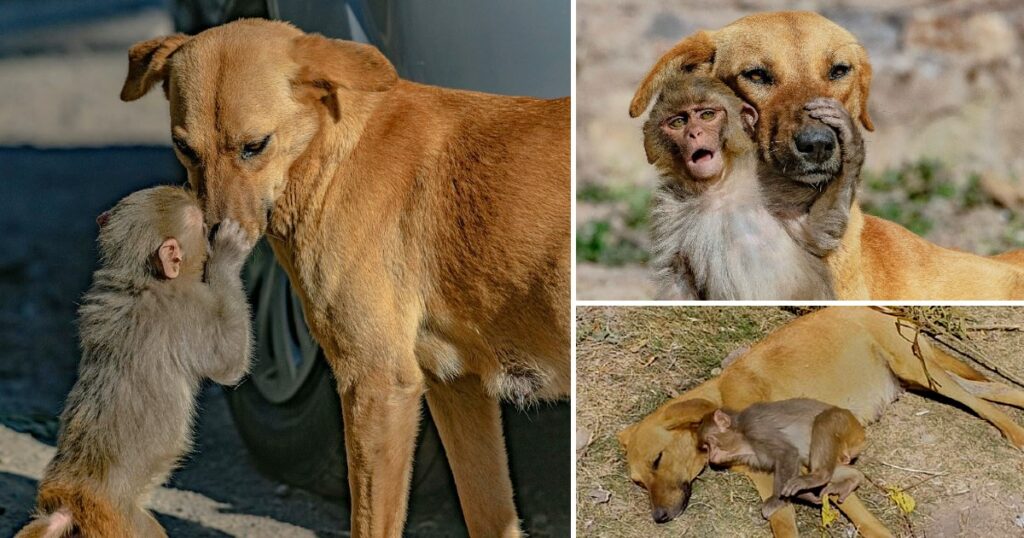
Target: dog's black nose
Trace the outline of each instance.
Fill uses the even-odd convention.
[[[662,508],[655,508],[652,513],[654,521],[659,524],[668,522],[671,518],[667,510]]]
[[[800,157],[809,163],[820,164],[832,158],[836,148],[837,143],[834,132],[825,125],[809,125],[800,130],[794,137],[795,145]]]

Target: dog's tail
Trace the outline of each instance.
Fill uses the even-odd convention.
[[[124,517],[102,496],[83,486],[44,481],[40,488],[38,498],[38,512],[34,519],[15,536],[15,538],[65,538],[71,536],[125,538],[130,538],[130,527]]]

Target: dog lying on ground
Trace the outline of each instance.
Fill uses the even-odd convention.
[[[654,519],[668,522],[684,511],[691,495],[691,483],[706,468],[709,456],[698,448],[698,430],[702,417],[720,407],[741,410],[756,402],[809,398],[849,409],[862,424],[875,421],[904,388],[929,391],[959,403],[996,426],[1013,445],[1024,450],[1024,429],[989,401],[1024,408],[1024,392],[996,382],[920,339],[922,360],[912,351],[914,327],[897,328],[897,318],[869,308],[831,307],[799,318],[774,332],[725,367],[720,375],[669,401],[637,423],[620,432],[618,438],[626,454],[630,477],[648,492]],[[853,493],[839,507],[865,536],[891,536],[890,532],[877,520]],[[796,536],[795,514],[791,506],[776,511],[769,520],[775,537]],[[772,496],[772,476],[738,468],[754,482],[763,500]]]
[[[129,52],[129,72],[120,97],[134,101],[161,80],[170,102],[171,130],[177,151],[211,225],[229,217],[239,221],[253,237],[265,232],[303,302],[306,320],[330,363],[342,398],[351,495],[353,537],[393,537],[402,534],[416,432],[424,393],[450,462],[471,536],[519,536],[501,428],[499,398],[524,403],[567,396],[570,382],[570,100],[509,97],[431,87],[399,79],[393,66],[375,47],[301,32],[286,23],[243,19],[190,37],[179,34],[135,44]]]
[[[637,89],[630,106],[631,117],[639,117],[664,86],[679,70],[706,73],[726,83],[738,96],[757,110],[759,119],[755,135],[763,162],[783,175],[798,179],[801,174],[813,177],[834,166],[841,156],[835,134],[821,128],[803,112],[804,104],[821,97],[837,99],[869,131],[874,129],[867,107],[872,70],[865,50],[851,33],[818,14],[807,12],[775,12],[746,16],[719,30],[698,32],[682,40],[660,58]],[[920,238],[896,223],[863,214],[854,202],[840,247],[825,257],[838,299],[923,300],[997,300],[1024,299],[1024,250],[998,256],[984,257],[940,247]]]

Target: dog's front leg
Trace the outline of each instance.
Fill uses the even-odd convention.
[[[893,535],[885,525],[880,521],[864,506],[855,493],[851,493],[842,503],[836,505],[856,527],[859,533],[867,538],[891,538]]]
[[[423,375],[415,367],[402,370],[398,365],[389,365],[384,361],[375,361],[363,364],[381,363],[377,369],[347,383],[341,383],[344,373],[336,371],[342,400],[352,513],[351,518],[352,536],[356,538],[392,538],[401,536],[406,516],[409,484],[424,387]]]
[[[795,519],[795,511],[792,503],[787,503],[782,507],[776,510],[768,519],[775,538],[799,537]],[[735,466],[730,469],[745,475],[753,482],[762,500],[766,500],[773,496],[774,488],[773,475],[754,471],[744,466]]]
[[[485,393],[478,376],[465,376],[450,382],[431,381],[426,396],[430,411],[443,443],[456,483],[463,514],[471,537],[493,537],[512,538],[521,536],[518,517],[513,502],[513,494],[502,432],[499,402]]]

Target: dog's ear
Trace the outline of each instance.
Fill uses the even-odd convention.
[[[338,117],[337,89],[367,92],[381,92],[391,90],[399,79],[394,67],[378,49],[370,45],[344,40],[330,39],[318,34],[306,34],[293,39],[292,57],[301,67],[293,83],[325,104],[337,121]]]
[[[648,73],[643,81],[637,89],[631,102],[629,112],[631,117],[635,118],[641,115],[655,96],[662,88],[667,77],[681,70],[691,71],[703,64],[713,64],[716,49],[711,33],[707,31],[700,31],[681,41],[661,57]]]
[[[121,101],[133,101],[140,98],[148,92],[154,84],[165,79],[167,75],[167,61],[174,52],[191,37],[183,34],[174,34],[137,43],[129,49],[129,64],[128,73],[120,94]]]
[[[665,418],[664,428],[668,430],[689,429],[696,430],[700,425],[704,416],[715,411],[719,407],[707,400],[699,398],[672,403],[664,412]]]
[[[860,102],[859,103],[860,110],[859,119],[864,128],[870,131],[874,131],[874,127],[868,111],[868,100],[871,80],[872,78],[872,69],[865,50],[857,70],[858,76],[858,85]]]
[[[628,446],[632,438],[637,425],[633,424],[622,430],[618,432],[617,436],[618,440],[624,451],[628,450]]]

